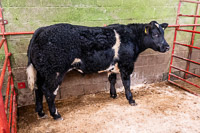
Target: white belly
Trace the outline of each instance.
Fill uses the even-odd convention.
[[[118,67],[118,63],[117,63],[113,65],[110,65],[106,70],[98,71],[98,73],[107,72],[115,73],[119,73],[120,72]]]

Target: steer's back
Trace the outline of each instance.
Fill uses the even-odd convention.
[[[113,56],[112,52],[112,48],[116,41],[115,34],[114,30],[106,27],[89,27],[79,26],[67,24],[57,24],[49,26],[40,28],[42,31],[33,35],[37,37],[32,41],[31,52],[31,57],[36,70],[38,69],[41,73],[45,74],[47,71],[51,73],[55,73],[61,71],[63,72],[70,68],[71,65],[75,58],[82,58],[91,60],[91,56],[96,56],[97,52],[104,58],[102,61],[105,61],[105,56]],[[105,67],[107,67],[112,57],[108,57],[110,60]],[[86,64],[87,67],[91,64]],[[106,54],[108,55],[101,55]]]

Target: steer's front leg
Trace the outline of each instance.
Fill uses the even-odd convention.
[[[133,106],[137,105],[135,101],[134,99],[133,101],[133,97],[132,94],[130,90],[130,74],[124,73],[126,72],[121,72],[121,77],[123,85],[125,89],[125,93],[126,97],[129,102],[130,105]]]

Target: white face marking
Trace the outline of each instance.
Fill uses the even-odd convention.
[[[59,91],[59,85],[57,88],[53,93],[55,95],[57,95],[58,89]]]
[[[155,23],[155,24],[159,29],[159,24]]]
[[[36,80],[36,76],[37,72],[31,63],[27,68],[26,73],[27,71],[27,77],[28,85],[31,90],[32,91],[33,91],[35,82]]]
[[[120,37],[118,33],[114,30],[116,41],[115,45],[111,48],[114,50],[114,59],[118,59],[118,53],[121,41],[120,43]]]
[[[74,65],[76,63],[81,62],[81,59],[77,58],[75,58],[71,65]]]

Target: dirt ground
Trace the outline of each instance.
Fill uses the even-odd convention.
[[[34,105],[19,108],[18,111],[19,114],[18,119],[18,132],[21,133],[79,133],[119,133],[123,132],[128,133],[200,133],[200,97],[195,96],[172,85],[166,82],[147,85],[141,85],[132,87],[132,91],[136,100],[138,104],[137,106],[130,106],[127,101],[125,97],[123,89],[121,88],[118,89],[118,95],[117,99],[111,99],[108,92],[101,93],[81,96],[67,99],[68,100],[57,101],[57,106],[58,110],[61,114],[64,119],[63,121],[54,121],[48,113],[48,118],[44,119],[39,119],[34,111]],[[46,105],[45,106],[45,112],[48,112]],[[196,81],[200,83],[200,80]]]

